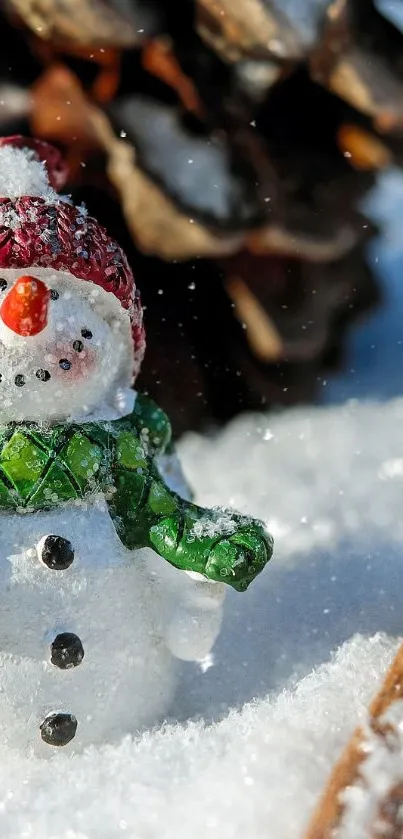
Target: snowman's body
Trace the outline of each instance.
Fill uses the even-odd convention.
[[[149,549],[133,552],[124,548],[117,536],[106,506],[99,497],[83,506],[71,505],[55,511],[18,515],[3,513],[0,517],[0,585],[2,604],[0,615],[0,741],[15,746],[30,747],[45,752],[50,750],[39,736],[40,726],[49,715],[60,712],[77,719],[77,732],[69,748],[77,749],[89,743],[109,741],[160,719],[168,710],[176,682],[175,652],[184,657],[202,657],[209,649],[219,629],[221,592],[206,599],[206,584],[200,583],[204,590],[197,595],[197,584],[175,569],[164,566],[161,573],[161,560]],[[49,567],[41,560],[41,546],[49,533],[71,542],[75,557],[69,567],[61,570]],[[60,667],[60,659],[52,655],[52,644],[64,633],[77,637],[85,656],[76,656],[75,664]],[[176,649],[170,649],[176,637]]]
[[[50,713],[61,712],[73,715],[78,723],[74,745],[105,741],[158,719],[166,710],[174,685],[172,656],[164,642],[162,621],[163,597],[157,578],[147,579],[147,549],[135,556],[121,545],[107,510],[99,504],[88,505],[85,511],[78,507],[20,516],[3,514],[0,518],[1,536],[0,584],[2,593],[2,607],[0,611],[0,696],[1,710],[0,721],[1,741],[24,746],[31,743],[37,746],[42,742],[38,736],[40,725]],[[37,547],[47,534],[58,535],[70,542],[74,550],[74,562],[65,570],[53,570],[41,561]],[[64,670],[51,662],[52,643],[60,633],[74,633],[81,642],[84,652],[82,662]]]

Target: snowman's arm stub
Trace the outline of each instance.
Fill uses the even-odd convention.
[[[273,546],[272,539],[261,522],[222,509],[206,510],[190,503],[183,502],[187,508],[182,507],[182,517],[166,516],[150,528],[150,540],[153,548],[175,567],[200,574],[212,581],[225,583],[238,591],[245,591],[249,585],[263,569],[272,556]]]
[[[221,509],[206,510],[176,495],[165,483],[139,439],[131,431],[121,431],[116,442],[116,461],[113,469],[114,493],[110,501],[110,508],[122,543],[131,550],[150,546],[164,559],[180,570],[195,572],[212,581],[227,583],[240,592],[245,590],[270,559],[272,554],[272,540],[261,522]]]

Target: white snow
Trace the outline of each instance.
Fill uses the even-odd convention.
[[[14,198],[25,195],[32,196],[41,196],[50,202],[57,202],[61,199],[49,184],[47,171],[44,163],[38,160],[33,150],[26,148],[22,149],[9,146],[0,147],[0,196]]]
[[[269,699],[245,708],[240,716],[234,711],[219,725],[208,729],[200,723],[157,730],[135,740],[126,739],[119,747],[103,747],[72,758],[59,754],[50,762],[9,755],[1,768],[0,835],[6,837],[40,837],[44,839],[114,839],[118,837],[163,837],[169,839],[190,835],[196,839],[208,837],[276,837],[297,836],[333,759],[346,735],[363,711],[363,706],[375,688],[378,671],[387,666],[394,644],[378,636],[369,642],[357,637],[340,652],[333,663],[302,682],[295,694],[286,692],[271,703]],[[357,660],[362,664],[357,673]],[[340,697],[340,683],[344,686]]]

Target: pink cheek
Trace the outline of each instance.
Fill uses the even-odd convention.
[[[70,349],[64,350],[58,350],[60,361],[55,366],[53,374],[59,381],[79,381],[89,377],[95,369],[97,364],[97,356],[95,351],[90,348],[85,350],[80,353]],[[71,365],[69,369],[64,369],[61,362],[66,361]],[[55,356],[54,351],[51,355]]]

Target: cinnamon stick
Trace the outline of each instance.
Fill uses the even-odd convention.
[[[340,795],[344,790],[358,781],[360,776],[360,768],[366,756],[366,735],[363,727],[358,727],[354,733],[341,756],[336,763],[306,831],[303,839],[333,839],[335,830],[339,825],[345,808]],[[376,735],[385,736],[390,726],[383,724],[382,717],[394,702],[403,699],[403,643],[399,649],[391,666],[388,671],[380,690],[369,707],[369,730]],[[396,801],[397,790],[391,790],[391,797]],[[375,824],[372,836],[377,836]],[[385,806],[389,803],[385,798]]]

